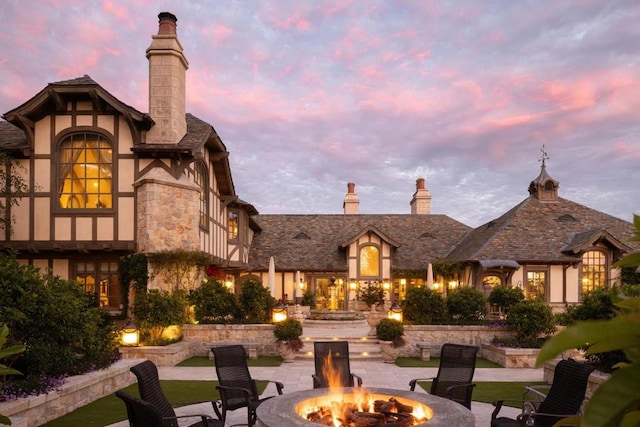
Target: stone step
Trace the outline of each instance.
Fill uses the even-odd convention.
[[[313,350],[315,341],[349,341],[349,352],[350,360],[381,360],[380,346],[378,340],[374,337],[332,337],[310,336],[302,336],[301,338],[305,345],[296,358],[298,360],[314,360],[314,354]]]

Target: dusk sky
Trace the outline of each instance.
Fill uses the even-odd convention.
[[[474,228],[500,215],[527,197],[528,183],[539,175],[542,146],[548,154],[547,172],[560,183],[559,196],[629,221],[640,212],[640,2],[591,0],[557,1],[471,1],[277,0],[269,1],[53,0],[1,0],[0,5],[0,115],[20,105],[50,83],[88,75],[117,98],[143,112],[148,112],[148,64],[145,53],[158,29],[158,12],[169,11],[178,17],[178,36],[190,65],[187,74],[187,111],[214,126],[230,153],[231,170],[237,195],[265,214],[340,214],[348,182],[354,182],[360,201],[359,213],[408,213],[417,178],[424,177],[432,198],[431,213],[445,214]]]

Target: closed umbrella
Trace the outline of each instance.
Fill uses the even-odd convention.
[[[427,270],[427,276],[426,278],[427,282],[427,286],[429,289],[433,289],[434,278],[433,275],[433,268],[431,263],[428,263]]]
[[[269,260],[269,267],[268,272],[267,283],[270,293],[274,298],[275,296],[275,280],[276,282],[275,275],[275,261],[273,256],[271,256]]]

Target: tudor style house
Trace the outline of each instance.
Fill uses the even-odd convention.
[[[341,215],[260,215],[252,205],[240,199],[235,192],[227,150],[212,125],[186,112],[185,78],[188,62],[177,36],[177,17],[167,12],[159,14],[159,29],[146,52],[149,63],[149,113],[144,113],[118,100],[88,76],[51,84],[19,106],[5,113],[0,124],[0,150],[17,160],[32,191],[12,206],[3,199],[8,215],[16,220],[10,231],[0,230],[1,248],[16,251],[21,260],[83,284],[87,292],[97,294],[101,305],[118,313],[123,299],[118,281],[119,260],[124,255],[182,249],[205,252],[210,260],[209,270],[220,272],[235,292],[239,292],[244,281],[252,278],[267,283],[270,258],[275,261],[274,297],[292,300],[300,298],[304,290],[314,291],[319,309],[350,310],[358,307],[357,290],[376,282],[384,285],[387,302],[404,299],[410,286],[430,286],[428,265],[443,262],[456,267],[446,271],[435,269],[432,288],[444,293],[457,286],[474,286],[486,295],[499,283],[522,287],[528,298],[541,298],[559,309],[581,299],[581,295],[593,288],[618,284],[619,271],[611,265],[625,253],[640,249],[639,245],[626,242],[633,234],[633,224],[559,197],[559,183],[547,174],[544,156],[540,175],[529,184],[529,197],[500,217],[473,229],[447,216],[430,213],[431,196],[422,177],[417,179],[408,214],[361,214],[354,183],[348,183]],[[161,288],[167,286],[156,277],[148,286]],[[197,286],[204,271],[189,285]]]
[[[87,291],[98,294],[102,306],[118,311],[122,300],[118,278],[118,263],[121,256],[138,252],[154,252],[179,248],[203,251],[210,256],[212,265],[241,268],[247,264],[250,238],[249,216],[257,213],[253,207],[239,199],[235,193],[226,148],[212,126],[185,111],[185,76],[188,64],[176,32],[176,16],[163,12],[159,17],[159,29],[146,52],[149,63],[149,113],[144,113],[120,101],[88,76],[50,84],[23,104],[4,114],[5,121],[0,122],[0,149],[18,160],[26,174],[25,180],[33,190],[7,213],[15,219],[11,234],[4,231],[2,247],[18,251],[19,258],[43,269],[51,269],[54,274],[83,283]]]

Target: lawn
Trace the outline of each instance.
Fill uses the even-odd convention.
[[[247,359],[247,363],[249,367],[258,367],[256,366],[265,367],[269,367],[280,366],[282,363],[282,358],[279,356],[262,356],[257,359]],[[182,367],[215,367],[214,360],[209,359],[203,356],[201,357],[194,357],[184,360],[175,366]]]
[[[503,399],[510,399],[523,400],[524,387],[528,385],[548,385],[547,383],[541,382],[475,382],[476,385],[473,392],[472,400],[478,402],[490,403],[496,400]],[[429,392],[431,385],[431,381],[426,381],[417,383],[425,390]],[[504,406],[509,406],[521,408],[521,404],[517,402],[505,402]]]

